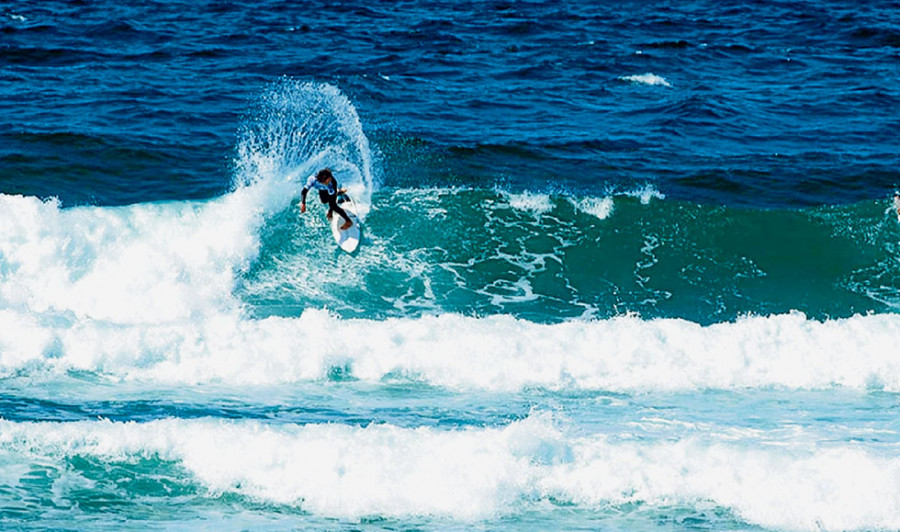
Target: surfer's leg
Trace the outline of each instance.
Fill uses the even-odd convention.
[[[352,222],[346,212],[336,203],[337,196],[335,195],[333,196],[329,196],[329,210],[334,212],[341,216],[346,222],[341,226],[341,230],[345,230],[351,226]]]
[[[329,220],[332,218],[333,212],[333,206],[332,206],[335,202],[334,197],[329,195],[326,191],[320,189],[319,193],[320,201],[324,204],[329,206],[326,216]]]

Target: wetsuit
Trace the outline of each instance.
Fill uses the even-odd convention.
[[[337,199],[339,187],[335,178],[333,176],[330,183],[320,183],[313,174],[308,180],[301,192],[301,198],[303,203],[305,203],[307,194],[309,189],[314,188],[318,190],[320,199],[323,204],[327,204],[329,208],[329,212],[334,211],[345,220],[350,221],[350,217],[347,214],[337,203]]]

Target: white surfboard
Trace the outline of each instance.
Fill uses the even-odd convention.
[[[332,233],[339,247],[346,252],[351,253],[355,251],[359,245],[361,233],[355,202],[347,194],[340,194],[337,199],[337,203],[341,206],[350,217],[353,224],[346,231],[339,228],[346,222],[338,213],[334,213],[330,222]]]

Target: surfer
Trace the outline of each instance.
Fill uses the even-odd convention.
[[[900,220],[900,192],[895,192],[893,200],[893,206],[897,213],[898,219],[899,222]]]
[[[305,213],[306,209],[306,197],[309,190],[312,188],[318,189],[321,202],[328,205],[327,218],[330,220],[335,212],[346,221],[340,228],[342,231],[352,227],[352,221],[345,211],[337,204],[337,196],[346,192],[346,189],[338,188],[338,184],[329,168],[325,168],[309,178],[301,193],[300,213]]]

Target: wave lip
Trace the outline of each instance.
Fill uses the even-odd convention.
[[[228,492],[266,503],[295,506],[319,516],[353,520],[369,517],[435,516],[467,521],[513,515],[543,501],[558,501],[595,511],[635,504],[664,507],[716,505],[755,525],[796,530],[892,529],[900,526],[900,459],[882,456],[854,447],[811,448],[788,444],[748,447],[740,441],[719,442],[700,438],[655,441],[614,439],[606,435],[573,436],[546,414],[535,413],[505,427],[447,431],[426,427],[412,429],[386,425],[355,427],[335,424],[269,425],[255,421],[189,420],[168,419],[141,423],[102,420],[61,423],[0,421],[0,449],[10,461],[65,467],[67,457],[84,456],[126,466],[139,458],[175,462],[214,497]],[[13,467],[8,476],[27,469]]]

